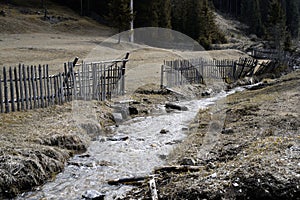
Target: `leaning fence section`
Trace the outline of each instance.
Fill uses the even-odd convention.
[[[233,60],[208,60],[201,58],[197,59],[183,60],[165,61],[161,69],[161,87],[172,87],[180,85],[191,84],[197,84],[204,83],[208,79],[214,79],[225,80],[229,79],[232,80],[236,80],[247,75],[252,75],[257,64],[257,60],[247,57],[241,58],[237,61]]]
[[[103,101],[119,95],[123,95],[125,90],[125,83],[124,79],[125,71],[125,65],[128,60],[126,59],[118,60],[108,61],[85,63],[87,62],[82,62],[76,66],[78,69],[75,74],[75,78],[76,82],[75,86],[75,98],[82,100],[96,100]]]

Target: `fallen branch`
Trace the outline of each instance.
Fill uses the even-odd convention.
[[[108,180],[108,184],[111,185],[117,185],[121,184],[130,185],[135,185],[140,182],[149,179],[149,176],[145,176],[141,177],[132,177],[124,178],[116,179]]]
[[[158,200],[158,195],[156,187],[155,179],[153,175],[149,182],[149,186],[151,194],[152,200]]]
[[[203,166],[195,166],[185,165],[182,165],[178,166],[165,166],[157,168],[154,169],[154,173],[156,174],[160,172],[178,172],[176,173],[185,172],[196,172],[200,171],[205,167]]]

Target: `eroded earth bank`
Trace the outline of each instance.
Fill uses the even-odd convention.
[[[169,164],[154,171],[157,192],[159,199],[285,199],[299,199],[300,193],[300,164],[299,160],[300,152],[299,117],[300,71],[283,76],[277,80],[265,79],[262,85],[228,96],[222,106],[215,105],[209,109],[200,111],[196,119],[190,126],[187,139],[176,148],[168,157]],[[156,192],[150,191],[147,180],[142,186],[134,190],[122,199],[151,199]],[[226,114],[224,125],[213,119],[218,115],[222,116],[222,112]]]

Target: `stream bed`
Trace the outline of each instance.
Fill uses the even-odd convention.
[[[82,196],[86,191],[93,190],[104,194],[106,199],[110,200],[123,195],[133,187],[125,185],[113,186],[108,184],[106,180],[121,178],[143,176],[150,175],[154,168],[165,164],[165,160],[172,149],[186,137],[185,133],[190,123],[195,118],[200,108],[205,108],[213,104],[217,101],[238,90],[238,89],[228,92],[222,92],[212,97],[177,103],[188,108],[188,111],[180,111],[166,112],[165,107],[162,105],[158,111],[151,116],[134,118],[127,121],[121,124],[117,127],[112,127],[114,134],[113,138],[108,138],[100,136],[92,141],[87,151],[83,154],[75,156],[69,160],[63,172],[57,175],[54,181],[49,182],[39,188],[35,191],[21,195],[16,199],[46,199],[48,200],[53,199],[57,200],[62,199],[84,199]],[[160,130],[167,130],[163,135]]]

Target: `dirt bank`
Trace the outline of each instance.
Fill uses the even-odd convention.
[[[264,88],[256,88],[231,95],[226,100],[226,106],[219,109],[213,109],[200,111],[195,122],[191,124],[187,139],[175,149],[173,153],[168,157],[170,166],[192,165],[191,170],[185,170],[179,167],[175,168],[159,169],[155,171],[156,177],[156,183],[159,199],[276,199],[299,199],[300,193],[300,166],[299,147],[300,143],[299,130],[300,122],[299,118],[300,72],[297,71],[272,81],[268,80]],[[143,187],[136,189],[124,199],[151,199],[151,194],[146,182]],[[211,124],[211,119],[222,112],[226,113],[225,124]],[[223,127],[219,133],[211,131],[217,126]],[[216,135],[209,137],[208,132]]]
[[[0,198],[10,198],[24,191],[32,190],[33,188],[42,184],[49,179],[55,178],[55,175],[63,170],[66,161],[76,153],[82,152],[86,150],[90,140],[90,136],[87,132],[93,134],[92,130],[102,132],[101,126],[92,125],[83,120],[80,125],[74,121],[72,110],[72,104],[68,103],[61,106],[52,106],[48,108],[28,111],[5,114],[0,114],[0,129],[1,127],[0,141]],[[101,112],[97,117],[103,126],[113,123],[110,116],[110,112],[109,108],[101,103],[94,102],[94,105],[100,109],[101,107]]]

